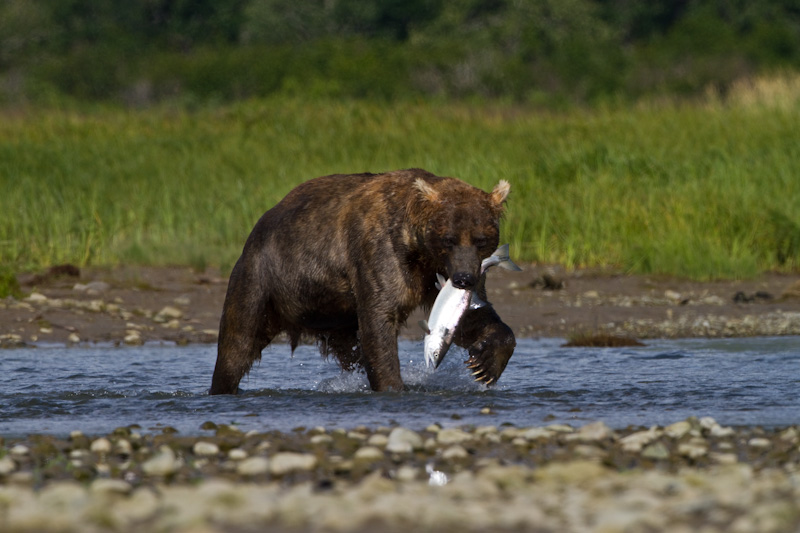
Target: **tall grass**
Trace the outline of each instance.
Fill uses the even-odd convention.
[[[742,85],[738,96],[690,105],[663,103],[636,107],[583,110],[554,115],[511,106],[419,103],[381,105],[377,103],[272,99],[192,111],[165,108],[136,112],[112,109],[5,112],[0,121],[0,263],[19,269],[33,269],[64,262],[108,265],[117,263],[212,265],[228,270],[237,258],[246,237],[258,217],[300,182],[322,174],[385,170],[418,166],[442,175],[453,175],[488,190],[500,178],[511,180],[512,190],[503,232],[518,259],[579,266],[609,266],[635,272],[656,272],[702,279],[752,276],[762,270],[794,270],[800,263],[800,91],[782,92],[779,100]]]

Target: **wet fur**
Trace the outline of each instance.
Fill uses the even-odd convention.
[[[510,186],[503,181],[489,194],[454,178],[442,178],[418,168],[381,174],[331,175],[304,182],[263,215],[253,229],[232,272],[221,317],[217,360],[210,393],[236,393],[240,381],[278,332],[288,332],[293,350],[302,335],[316,335],[321,353],[334,355],[345,369],[364,367],[373,390],[403,389],[397,347],[398,331],[413,310],[420,306],[430,307],[436,296],[436,273],[449,277],[457,272],[479,276],[480,261],[491,254],[498,245],[499,222]],[[481,370],[484,381],[493,382],[500,376],[515,346],[514,335],[489,306],[467,314],[456,336],[456,343],[470,349],[470,364]],[[486,297],[481,278],[477,286],[482,299]]]

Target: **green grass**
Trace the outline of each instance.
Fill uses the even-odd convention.
[[[189,111],[165,108],[136,111],[109,109],[7,111],[0,118],[0,263],[24,271],[61,263],[108,265],[125,263],[231,267],[257,218],[301,181],[324,174],[422,167],[438,174],[456,176],[487,190],[502,177],[513,184],[502,236],[518,260],[563,264],[569,267],[610,266],[628,271],[671,274],[699,279],[749,277],[765,270],[796,270],[800,265],[800,100],[796,97],[778,105],[732,99],[727,105],[712,101],[693,105],[664,104],[618,109],[577,110],[555,115],[513,106],[417,103],[390,104],[282,99],[252,101],[222,107]]]

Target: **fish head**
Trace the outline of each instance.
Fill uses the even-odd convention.
[[[499,231],[500,221],[509,187],[507,182],[501,181],[490,193],[470,186],[466,190],[450,191],[446,189],[450,182],[417,185],[426,200],[437,208],[429,210],[425,234],[425,247],[434,260],[437,271],[443,272],[456,288],[467,290],[474,289],[481,277],[481,262],[495,251],[499,242]]]

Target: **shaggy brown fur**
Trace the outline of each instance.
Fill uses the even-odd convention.
[[[398,331],[414,308],[431,305],[436,296],[436,273],[440,273],[465,288],[474,288],[485,299],[479,263],[498,246],[499,223],[510,185],[503,180],[489,194],[454,178],[442,178],[418,168],[378,174],[331,175],[304,182],[263,215],[253,229],[232,272],[221,318],[217,359],[210,394],[235,393],[241,379],[277,333],[287,331],[294,349],[302,334],[316,335],[323,354],[332,353],[346,370],[363,366],[373,390],[402,390],[397,343]],[[515,347],[514,335],[488,305],[468,313],[456,335],[456,343],[469,349],[469,364],[480,380],[493,384],[500,376]]]

